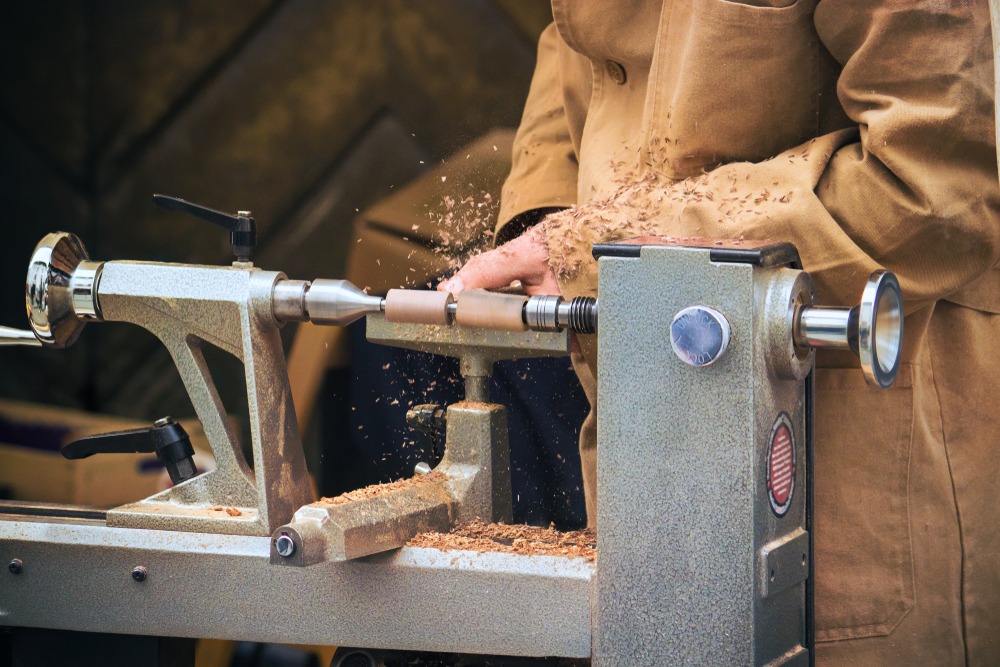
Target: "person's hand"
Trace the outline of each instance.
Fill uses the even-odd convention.
[[[458,293],[466,289],[494,289],[508,286],[515,281],[520,281],[526,293],[530,296],[538,294],[561,294],[555,277],[549,268],[547,244],[543,228],[535,226],[522,235],[495,249],[473,257],[452,277],[438,286],[437,290]]]

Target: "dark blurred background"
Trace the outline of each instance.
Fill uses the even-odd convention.
[[[220,264],[232,261],[227,234],[198,220],[153,208],[150,194],[160,191],[223,210],[252,209],[260,232],[255,264],[300,279],[378,276],[382,263],[375,242],[362,257],[355,251],[377,202],[414,207],[421,196],[392,199],[408,184],[430,202],[443,199],[435,191],[469,154],[462,148],[489,134],[484,145],[509,160],[509,133],[489,133],[518,124],[534,65],[536,39],[552,17],[546,0],[176,0],[107,0],[0,2],[0,227],[3,243],[0,271],[0,324],[25,328],[23,288],[27,258],[45,232],[60,230],[79,234],[93,258]],[[423,452],[413,450],[401,418],[407,403],[457,400],[454,365],[416,355],[368,348],[359,328],[350,331],[350,361],[325,374],[306,436],[311,468],[324,495],[408,474]],[[0,398],[42,403],[151,421],[164,415],[189,416],[194,413],[167,353],[152,335],[129,325],[88,325],[74,347],[60,351],[0,346]],[[509,364],[498,371],[494,399],[512,405],[514,473],[519,519],[575,527],[584,521],[574,432],[582,416],[582,397],[565,360]],[[227,410],[240,419],[246,407],[240,364],[219,352],[209,356]],[[474,197],[497,191],[504,175],[493,161],[474,177],[461,173]],[[381,226],[426,256],[435,240],[405,237],[406,212]],[[396,261],[393,275],[405,274],[409,267]],[[282,331],[290,348],[296,326]],[[549,397],[550,408],[532,399],[535,394]],[[489,235],[466,240],[482,247]]]

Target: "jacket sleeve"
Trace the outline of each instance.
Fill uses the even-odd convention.
[[[557,214],[546,221],[551,262],[565,294],[592,293],[596,288],[596,264],[588,257],[591,244],[649,234],[707,237],[788,240],[795,244],[816,285],[818,300],[833,305],[852,305],[870,272],[882,266],[899,275],[908,313],[956,293],[978,279],[982,292],[971,300],[986,311],[1000,305],[1000,282],[994,269],[1000,258],[1000,201],[994,131],[992,47],[987,3],[849,2],[845,0],[823,0],[814,14],[817,30],[827,49],[843,66],[837,93],[855,127],[818,137],[762,163],[732,163],[693,178],[673,183],[650,172],[642,181],[622,187],[611,198]]]
[[[563,89],[560,78],[560,61],[559,52],[561,40],[555,25],[551,23],[539,39],[537,63],[520,125],[514,141],[511,171],[503,187],[498,218],[497,233],[515,217],[536,209],[564,208],[576,203],[577,180],[577,160],[563,103]]]

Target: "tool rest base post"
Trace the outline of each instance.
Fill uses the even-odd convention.
[[[486,403],[490,402],[489,384],[492,373],[493,361],[482,355],[468,354],[460,357],[460,372],[463,377],[465,385],[465,401],[470,402],[477,402]]]

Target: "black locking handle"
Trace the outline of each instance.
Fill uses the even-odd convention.
[[[445,409],[435,404],[423,404],[412,407],[406,414],[406,423],[417,433],[417,437],[423,449],[430,449],[435,462],[439,461],[443,455],[441,444],[444,429],[446,428],[447,418]]]
[[[159,461],[167,470],[172,482],[177,484],[193,477],[198,474],[193,460],[194,450],[187,433],[177,421],[168,417],[156,421],[152,427],[100,434],[85,437],[65,445],[60,452],[66,459],[83,459],[95,454],[114,453],[155,453]]]
[[[230,239],[237,261],[250,263],[256,242],[256,222],[249,211],[241,211],[234,215],[189,202],[185,200],[161,194],[153,194],[153,201],[155,205],[166,210],[184,212],[221,227],[230,232]]]

